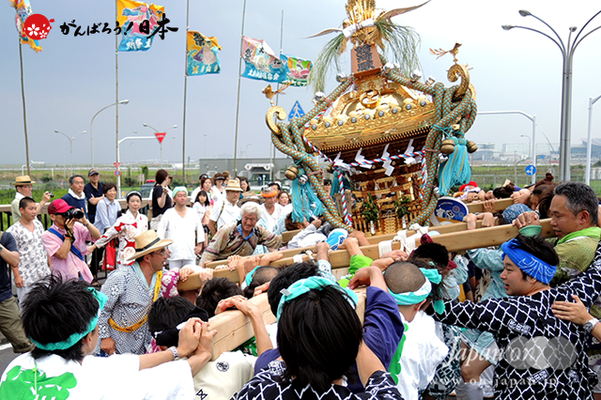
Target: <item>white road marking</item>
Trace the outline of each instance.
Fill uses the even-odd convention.
[[[11,344],[10,343],[6,343],[8,344],[0,345],[0,351],[4,350],[11,347]]]

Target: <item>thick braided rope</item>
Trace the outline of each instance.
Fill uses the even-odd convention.
[[[438,200],[433,190],[437,184],[438,170],[438,156],[443,136],[443,130],[450,127],[455,121],[460,120],[460,130],[465,133],[474,122],[476,113],[476,105],[469,90],[458,103],[452,103],[452,97],[459,86],[453,86],[447,89],[440,82],[432,86],[410,80],[399,75],[397,71],[391,69],[386,75],[391,80],[404,86],[432,95],[436,111],[436,122],[431,128],[425,142],[425,169],[427,173],[426,183],[422,182],[423,187],[422,194],[422,210],[414,222],[423,225],[428,221],[436,206]],[[422,167],[422,177],[425,171]]]
[[[345,223],[350,226],[352,226],[352,220],[350,215],[348,211],[345,192],[344,184],[341,170],[337,169],[336,171],[336,175],[339,182],[339,185],[342,202],[343,207],[344,219]]]
[[[327,109],[332,103],[331,99],[336,99],[345,92],[348,87],[354,83],[354,78],[349,78],[343,82],[323,101],[319,103],[303,117],[296,117],[291,120],[290,124],[280,123],[277,124],[282,134],[281,139],[276,135],[272,133],[272,141],[278,150],[292,157],[296,163],[303,167],[309,175],[309,180],[315,189],[320,199],[325,206],[324,216],[335,228],[342,228],[352,232],[353,227],[345,224],[339,215],[335,205],[329,195],[324,190],[321,180],[313,173],[320,171],[319,166],[313,157],[305,151],[305,144],[306,144],[321,155],[326,156],[314,146],[304,137],[303,132],[306,123]],[[329,157],[323,157],[330,161]]]
[[[312,150],[316,152],[323,158],[327,161],[333,163],[333,161],[325,154],[312,143],[303,135],[302,136],[303,142],[310,147],[311,147]]]

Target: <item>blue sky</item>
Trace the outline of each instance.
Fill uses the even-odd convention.
[[[445,73],[452,63],[450,55],[439,59],[429,54],[429,48],[451,48],[456,41],[462,43],[458,61],[469,64],[479,111],[518,110],[537,116],[537,142],[543,142],[542,131],[554,143],[559,142],[561,79],[561,55],[554,43],[540,35],[522,30],[502,31],[501,24],[519,24],[542,30],[544,26],[531,17],[520,17],[517,10],[526,9],[547,21],[566,40],[569,26],[581,27],[601,6],[592,1],[551,2],[539,0],[521,1],[433,0],[422,8],[395,18],[395,22],[415,28],[421,37],[420,59],[425,77],[430,75],[449,86]],[[89,131],[74,141],[74,163],[90,163],[90,120],[97,111],[115,101],[115,40],[113,35],[100,34],[75,38],[61,34],[60,24],[74,20],[85,28],[95,22],[114,22],[114,1],[31,0],[33,11],[55,19],[50,35],[40,42],[44,50],[38,54],[23,45],[27,115],[31,160],[63,164],[69,157],[68,140],[53,131],[58,129],[72,136],[84,130]],[[179,127],[169,131],[163,146],[164,160],[181,163],[185,55],[186,2],[182,0],[160,0],[171,22],[180,31],[167,33],[165,40],[157,40],[148,52],[119,53],[119,99],[130,99],[130,104],[119,107],[120,137],[153,135],[153,131],[141,125],[147,123],[161,130],[174,125]],[[186,155],[193,160],[206,156],[227,157],[233,156],[242,0],[207,1],[191,0],[189,28],[217,38],[223,49],[220,53],[222,74],[188,78]],[[343,0],[299,1],[247,0],[245,35],[266,40],[275,52],[279,53],[281,13],[284,9],[283,51],[288,54],[313,60],[329,37],[310,39],[304,38],[325,28],[339,26],[345,16]],[[10,150],[3,151],[2,164],[22,164],[25,158],[18,48],[13,9],[5,2],[0,8],[0,102],[0,136]],[[572,143],[586,137],[589,98],[601,95],[599,71],[601,32],[594,32],[575,51],[572,122]],[[261,92],[267,82],[242,79],[239,127],[239,156],[267,157],[271,141],[263,118],[270,104]],[[532,124],[525,117],[509,116],[480,116],[466,136],[480,143],[528,143],[521,135],[531,135]],[[114,106],[100,113],[94,123],[95,160],[97,164],[115,162],[115,110]],[[158,160],[159,146],[156,140],[138,140],[132,145],[126,142],[121,145],[121,162]],[[307,112],[314,94],[309,89],[290,87],[280,99],[280,105],[289,111],[297,99]],[[601,137],[601,102],[594,111],[593,137]],[[378,6],[388,9],[413,5],[419,2],[379,1]],[[330,92],[336,85],[333,71],[327,88]],[[592,22],[591,27],[601,26],[601,16]],[[343,71],[349,73],[350,65],[345,61]]]

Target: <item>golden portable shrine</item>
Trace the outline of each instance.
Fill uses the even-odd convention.
[[[295,164],[286,170],[286,176],[293,180],[294,220],[300,220],[310,212],[323,215],[335,227],[350,230],[357,229],[372,235],[394,233],[412,223],[427,225],[441,195],[445,195],[452,186],[469,181],[470,174],[467,153],[477,150],[475,143],[466,141],[465,134],[471,127],[476,117],[475,89],[470,85],[468,68],[457,61],[459,44],[449,51],[431,50],[436,55],[452,54],[454,62],[448,71],[448,81],[458,83],[448,88],[431,78],[423,80],[419,71],[403,73],[401,65],[386,61],[384,50],[386,46],[400,52],[396,47],[409,32],[391,21],[392,17],[422,6],[385,11],[376,9],[373,0],[349,0],[345,8],[349,18],[343,22],[341,29],[328,29],[314,36],[337,32],[336,37],[322,50],[311,73],[322,73],[320,77],[310,76],[318,89],[323,85],[327,68],[323,65],[344,51],[349,40],[353,45],[351,52],[352,75],[337,74],[338,87],[328,95],[318,91],[314,98],[315,107],[304,116],[292,118],[288,124],[283,122],[287,112],[281,107],[272,105],[265,118],[275,147],[293,158]],[[332,175],[332,193],[325,192],[322,182],[324,172],[316,158],[321,158]]]

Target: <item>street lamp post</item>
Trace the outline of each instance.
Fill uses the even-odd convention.
[[[587,157],[586,165],[585,182],[588,185],[590,185],[591,166],[592,160],[591,161],[592,155],[592,140],[591,135],[592,129],[591,131],[592,125],[592,111],[594,103],[601,99],[601,96],[597,96],[596,98],[589,98],[589,106],[588,110],[589,110],[588,120],[587,143],[587,153],[586,157]]]
[[[528,139],[529,141],[529,145],[528,152],[531,157],[532,157],[532,155],[531,148],[532,150],[531,136],[525,135],[520,135],[520,137],[523,137]]]
[[[531,16],[541,22],[553,32],[557,40],[547,34],[535,29],[523,26],[507,25],[501,26],[505,30],[510,30],[514,28],[524,29],[538,33],[546,37],[555,43],[562,53],[562,65],[563,69],[560,134],[560,170],[559,177],[560,181],[567,181],[571,179],[570,162],[571,109],[572,97],[572,77],[573,55],[578,45],[588,36],[595,31],[601,28],[601,26],[592,29],[587,33],[580,37],[586,27],[601,11],[597,12],[585,23],[580,31],[575,36],[572,41],[572,33],[577,32],[577,27],[570,27],[567,42],[565,43],[554,29],[545,21],[526,10],[520,10],[519,14],[523,17]]]
[[[245,158],[249,158],[248,155],[248,147],[253,145],[252,144],[252,143],[248,144],[247,144],[245,148],[244,155],[247,157]]]
[[[155,131],[156,134],[162,133],[166,133],[169,129],[174,129],[178,127],[178,125],[174,125],[163,132],[160,132],[155,128],[146,123],[143,123],[143,126],[146,127],[150,128]],[[159,140],[158,137],[156,137],[157,141],[158,139],[160,144],[160,165],[162,169],[163,167],[163,161],[162,140]]]
[[[71,176],[73,176],[73,157],[72,148],[73,142],[76,138],[77,137],[82,134],[85,134],[86,132],[85,130],[72,137],[69,136],[65,133],[61,131],[55,129],[54,131],[55,133],[59,133],[63,135],[69,140],[70,146],[70,162],[71,166],[70,170],[71,172]]]
[[[111,104],[101,109],[92,117],[90,125],[90,129],[91,151],[91,160],[92,168],[95,166],[94,161],[94,154],[93,135],[93,124],[94,120],[99,113],[108,108],[112,106],[114,106],[118,104],[128,104],[130,100],[126,99]]]
[[[532,145],[531,150],[532,164],[536,169],[536,140],[535,142],[536,134],[536,115],[530,115],[522,111],[518,110],[511,110],[509,111],[481,111],[476,114],[479,115],[493,115],[514,114],[521,115],[529,119],[532,123]],[[531,183],[534,184],[536,183],[536,173],[532,174],[532,179]]]
[[[117,141],[116,153],[117,157],[117,162],[119,166],[120,158],[120,144],[125,141],[128,140],[136,140],[141,139],[139,140],[150,139],[156,139],[155,137],[147,136],[129,136],[131,137],[126,137],[121,139]],[[121,186],[120,171],[118,168],[117,171],[119,171],[119,175],[117,177],[117,193],[120,199],[121,197]]]

